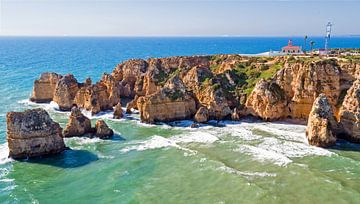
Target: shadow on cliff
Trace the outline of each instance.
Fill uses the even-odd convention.
[[[21,161],[24,162],[35,163],[40,164],[54,166],[62,168],[75,168],[79,167],[84,166],[98,160],[99,159],[97,155],[90,152],[91,151],[83,150],[77,150],[69,149],[59,154],[49,156],[45,156],[37,158],[33,158],[26,160]]]

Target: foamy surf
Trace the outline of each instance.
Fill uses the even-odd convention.
[[[33,102],[28,99],[26,99],[18,101],[19,104],[22,104],[28,106],[34,107],[38,107],[42,108],[46,110],[58,112],[63,112],[61,111],[60,111],[59,106],[56,102],[52,101],[49,103],[37,103]]]
[[[8,144],[6,143],[2,144],[0,144],[0,165],[2,165],[13,161],[14,160],[8,157],[9,155],[9,151]]]
[[[134,143],[130,144],[131,146],[123,148],[120,152],[128,152],[133,150],[140,151],[155,149],[171,147],[173,147],[187,151],[193,153],[195,153],[195,151],[186,148],[181,146],[181,144],[193,143],[197,143],[208,144],[216,142],[219,138],[209,133],[197,131],[192,131],[194,132],[189,132],[168,138],[161,137],[156,135],[152,137],[148,140],[137,142],[139,143]]]
[[[176,142],[166,138],[159,136],[153,136],[148,140],[140,142],[137,145],[123,148],[121,151],[122,152],[128,152],[133,150],[140,151],[156,149],[160,148],[171,147],[179,147],[176,143]]]
[[[237,170],[238,169],[231,168],[226,166],[222,166],[218,168],[218,169],[227,173],[238,175],[250,179],[254,177],[275,177],[278,175],[274,173],[262,172],[251,172],[245,171],[245,172]]]

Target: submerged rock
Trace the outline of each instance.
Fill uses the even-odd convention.
[[[31,97],[30,100],[37,103],[44,103],[51,102],[53,99],[55,91],[56,86],[58,82],[62,77],[61,75],[55,73],[47,72],[46,73],[42,73],[39,79],[34,81],[34,83],[33,92]]]
[[[333,112],[332,107],[325,94],[320,94],[318,98],[315,101],[309,116],[306,134],[309,144],[316,146],[323,147],[328,147],[336,144],[336,134],[338,133],[339,129],[338,125]]]
[[[360,79],[357,79],[353,84],[351,88],[348,91],[341,108],[339,114],[340,119],[340,123],[342,124],[345,134],[345,139],[347,139],[353,142],[355,142],[360,143]]]
[[[7,112],[7,138],[9,149],[9,156],[16,159],[46,155],[50,154],[54,154],[62,152],[66,148],[63,140],[62,131],[60,125],[52,120],[49,115],[45,110],[41,109],[35,109],[31,110],[27,110],[23,112]]]
[[[62,78],[57,83],[54,95],[53,101],[57,103],[59,106],[60,110],[65,111],[70,111],[74,104],[74,99],[79,89],[79,85],[75,77],[71,74],[67,74]]]
[[[110,129],[106,123],[102,120],[98,120],[97,122],[96,120],[96,125],[95,127],[96,131],[95,135],[100,138],[108,138],[112,136],[113,136],[114,133],[112,129]]]
[[[76,107],[73,107],[71,111],[71,114],[69,118],[68,122],[64,131],[64,137],[71,137],[78,136],[82,136],[86,134],[91,132],[91,123],[90,119],[89,119],[81,113],[80,109]]]
[[[122,107],[120,102],[115,106],[114,111],[113,118],[115,119],[119,119],[123,117],[123,112]]]

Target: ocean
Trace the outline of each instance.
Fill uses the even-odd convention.
[[[153,37],[149,38],[111,37],[0,37],[0,203],[308,203],[360,203],[360,145],[339,141],[336,146],[330,149],[325,149],[309,146],[305,138],[305,126],[283,122],[268,123],[245,118],[241,122],[221,121],[219,126],[205,125],[195,129],[189,128],[190,121],[182,121],[165,124],[149,125],[140,122],[138,114],[126,115],[125,119],[115,120],[111,119],[111,113],[107,112],[91,117],[93,123],[98,118],[103,118],[116,133],[112,139],[104,140],[93,138],[75,138],[65,139],[68,146],[73,149],[52,157],[23,161],[17,161],[7,158],[6,129],[6,112],[38,107],[46,109],[54,120],[65,126],[69,113],[56,111],[51,103],[40,105],[29,102],[34,80],[43,72],[73,73],[80,82],[91,76],[93,81],[98,81],[104,72],[111,73],[117,64],[127,59],[192,55],[227,54],[255,54],[280,49],[291,38],[295,45],[303,45],[303,37]],[[360,48],[360,37],[333,37],[330,42],[330,48]],[[324,37],[309,37],[307,41],[313,40],[316,48],[323,47]]]

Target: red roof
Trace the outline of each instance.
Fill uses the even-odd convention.
[[[293,49],[298,50],[296,49],[301,49],[300,46],[285,46],[281,49],[286,49],[284,50],[289,49]]]

